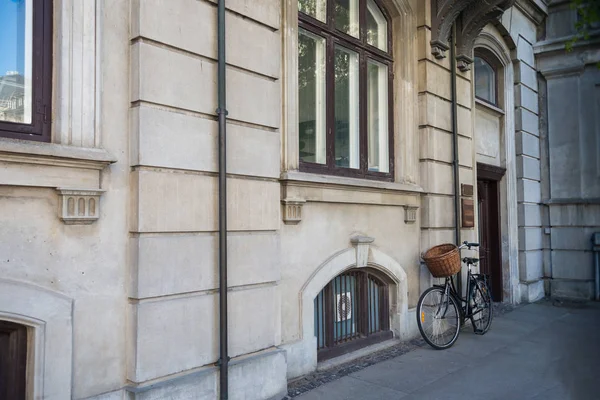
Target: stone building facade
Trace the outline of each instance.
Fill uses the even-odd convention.
[[[454,132],[457,139],[461,240],[488,240],[483,249],[496,300],[513,303],[535,301],[546,294],[591,297],[593,274],[589,237],[600,226],[600,121],[596,119],[599,49],[595,35],[568,54],[563,51],[575,13],[564,1],[525,0],[485,2],[442,0],[384,0],[338,1],[274,0],[226,0],[229,326],[229,391],[231,399],[279,399],[285,395],[287,381],[315,370],[319,361],[360,345],[388,339],[405,340],[417,335],[415,309],[420,293],[433,282],[419,255],[430,247],[455,240]],[[19,0],[16,26],[25,54],[35,54],[31,63],[21,54],[12,68],[24,76],[24,98],[31,125],[0,121],[0,332],[20,344],[18,389],[26,399],[216,399],[219,393],[218,223],[217,2],[212,0]],[[452,92],[451,22],[457,23],[457,91]]]

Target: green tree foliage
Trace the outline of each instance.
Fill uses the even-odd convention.
[[[571,7],[577,10],[578,17],[575,26],[576,33],[573,38],[566,43],[566,50],[571,51],[576,43],[581,40],[587,40],[590,38],[590,34],[593,29],[598,29],[600,21],[600,0],[572,0]]]

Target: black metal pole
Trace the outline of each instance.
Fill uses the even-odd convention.
[[[458,130],[457,115],[458,111],[457,94],[456,82],[457,78],[456,63],[456,54],[455,50],[456,46],[456,25],[453,23],[452,31],[452,35],[450,51],[451,77],[452,120],[453,144],[453,161],[454,183],[454,192],[455,196],[454,200],[455,214],[455,241],[457,246],[460,246],[461,237],[460,230],[460,181],[459,170],[458,139]],[[462,282],[460,273],[459,271],[457,278],[457,287],[458,293],[462,295]]]
[[[225,40],[225,0],[218,0],[218,109],[217,109],[219,132],[219,225],[219,290],[220,354],[219,364],[220,372],[220,400],[228,399],[228,324],[227,291],[228,287],[227,280],[227,197],[226,174],[226,124],[227,120],[226,99],[226,75]]]

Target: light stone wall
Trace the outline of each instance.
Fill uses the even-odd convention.
[[[455,243],[454,228],[455,223],[454,196],[452,114],[450,57],[436,59],[431,53],[431,15],[429,2],[419,2],[417,32],[419,44],[418,63],[420,74],[418,82],[419,122],[419,139],[421,143],[419,156],[420,172],[420,183],[424,191],[420,216],[422,220],[420,236],[420,251],[425,251],[440,243]],[[473,125],[474,103],[472,91],[472,71],[463,72],[457,71],[457,93],[458,111],[457,118],[459,141],[459,183],[476,186],[475,167],[475,151]],[[432,278],[425,265],[421,264],[420,268],[419,293],[431,285]],[[461,228],[461,240],[475,241],[477,237],[476,228]]]
[[[9,319],[30,327],[28,379],[30,394],[41,399],[80,399],[121,389],[125,385],[127,298],[127,207],[129,174],[127,148],[128,116],[128,6],[123,0],[85,1],[56,0],[54,4],[54,73],[52,121],[52,142],[42,143],[1,139],[2,171],[0,182],[0,251],[3,255],[0,264],[1,288],[0,319]],[[91,225],[67,225],[59,219],[59,194],[56,187],[85,190],[105,190],[99,201],[100,218]]]
[[[37,334],[35,346],[64,349],[64,360],[55,361],[57,355],[48,353],[43,369],[36,360],[35,383],[56,394],[48,399],[213,399],[218,396],[218,360],[217,108],[216,0],[55,0],[56,13],[53,143],[35,144],[0,139],[0,317],[29,325],[40,333],[36,317],[54,329]],[[420,253],[434,245],[454,241],[450,59],[437,60],[430,54],[430,1],[384,0],[392,16],[395,63],[394,109],[395,182],[376,182],[298,172],[295,50],[298,3],[295,0],[227,0],[230,397],[234,399],[278,399],[284,396],[287,379],[316,369],[316,342],[312,329],[312,298],[335,276],[349,268],[377,268],[394,282],[391,284],[391,326],[396,337],[404,340],[417,334],[414,307],[423,288],[430,286],[432,277],[420,263]],[[523,283],[523,300],[534,300],[540,295],[545,250],[552,259],[555,293],[586,292],[591,270],[564,267],[569,259],[584,265],[591,255],[584,249],[586,237],[600,224],[596,204],[563,204],[542,211],[545,150],[540,145],[538,90],[533,45],[536,42],[534,21],[515,7],[502,18],[504,29],[492,32],[501,41],[514,41],[516,159],[512,167],[518,176],[520,236],[507,233],[507,254],[514,254],[510,240],[519,239],[520,274],[512,255],[509,275],[514,294],[515,278]],[[457,80],[460,182],[476,186],[476,165],[478,149],[471,72],[460,72]],[[90,226],[66,225],[58,217],[58,187],[105,190],[100,200],[100,219]],[[600,170],[600,157],[582,143],[590,139],[588,127],[582,126],[581,199],[600,198],[595,184]],[[46,294],[57,303],[55,315],[22,297]],[[488,138],[495,164],[506,162],[502,154],[502,138]],[[461,240],[477,240],[477,229],[461,229]],[[581,89],[597,76],[590,69],[581,74]],[[374,238],[373,244],[351,243],[357,236]],[[541,235],[542,227],[552,226],[552,242]],[[288,204],[294,204],[297,220],[287,219]],[[5,304],[20,292],[19,305],[11,308]],[[556,182],[566,173],[546,168]],[[65,372],[57,379],[53,367]],[[409,217],[417,209],[416,221]]]
[[[540,215],[541,205],[541,172],[540,156],[539,107],[536,65],[534,54],[534,46],[537,40],[538,25],[540,20],[545,17],[544,10],[532,4],[526,9],[520,4],[532,2],[520,2],[502,15],[502,24],[516,46],[516,56],[513,56],[514,74],[516,158],[518,214],[519,215],[518,226],[519,274],[521,299],[526,302],[534,301],[544,296],[543,277],[543,251],[549,244],[543,236],[542,222],[534,216]],[[528,12],[535,7],[537,14]]]
[[[131,2],[130,89],[130,230],[129,341],[127,378],[130,382],[128,390],[138,399],[162,398],[167,393],[174,398],[214,399],[218,393],[216,362],[219,356],[218,299],[218,257],[217,106],[217,3],[206,0],[179,0],[167,2],[155,0],[136,0]],[[285,354],[275,348],[281,343],[280,268],[280,187],[277,181],[280,169],[280,62],[281,58],[280,3],[272,0],[257,1],[228,1],[226,14],[228,142],[228,220],[229,312],[230,398],[268,398],[284,393],[286,386]],[[266,355],[260,358],[246,359],[249,353]]]
[[[541,73],[540,85],[542,92],[540,107],[544,118],[540,134],[542,138],[541,155],[543,184],[542,189],[544,237],[547,250],[544,255],[547,290],[552,296],[590,299],[594,294],[594,268],[591,237],[593,233],[600,232],[599,210],[600,200],[600,121],[598,117],[600,109],[600,72],[596,65],[600,60],[599,41],[600,37],[597,31],[593,32],[589,40],[583,40],[577,43],[572,52],[565,52],[565,43],[572,37],[577,16],[568,3],[553,1],[549,7],[549,14],[546,25],[546,35],[535,47],[536,62]]]

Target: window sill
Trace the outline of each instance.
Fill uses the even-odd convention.
[[[338,176],[292,171],[288,171],[287,173],[283,173],[281,177],[281,181],[287,183],[295,182],[298,183],[313,184],[317,186],[328,186],[340,188],[347,187],[351,187],[351,190],[361,190],[373,192],[380,191],[410,192],[415,193],[422,193],[423,189],[417,185],[376,180],[342,177]]]
[[[483,109],[486,111],[490,111],[497,116],[504,116],[505,112],[500,108],[492,104],[477,98],[475,99],[477,108]]]
[[[0,138],[0,181],[2,185],[27,186],[60,188],[100,189],[100,171],[117,160],[105,150],[101,149],[86,148],[14,139]]]
[[[412,224],[416,221],[416,212],[420,203],[420,195],[424,192],[422,188],[416,185],[410,184],[349,178],[300,172],[296,171],[290,171],[281,175],[283,216],[284,223],[288,225],[296,225],[301,222],[303,213],[302,208],[306,202],[326,203],[359,204],[370,205],[403,207],[405,211],[405,223]]]

